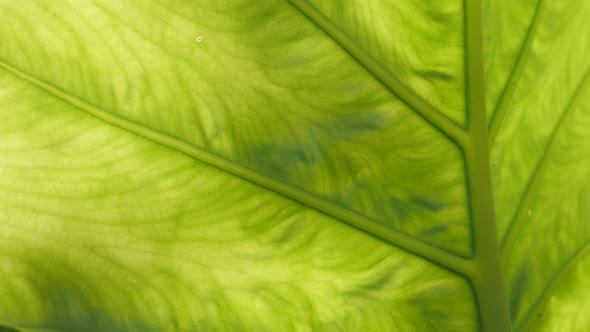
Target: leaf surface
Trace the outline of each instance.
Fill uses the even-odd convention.
[[[54,1],[0,2],[0,235],[0,328],[28,331],[341,330],[379,330],[390,326],[399,331],[493,331],[507,328],[509,306],[513,330],[555,328],[562,325],[583,331],[585,322],[577,317],[589,297],[575,290],[588,283],[587,265],[590,183],[588,53],[590,38],[586,20],[590,7],[581,0],[572,5],[525,1],[451,1],[434,4],[430,1],[225,0],[221,1]],[[497,218],[493,217],[492,187]],[[488,125],[492,144],[488,154]]]
[[[506,282],[510,296],[512,321],[515,328],[530,327],[543,312],[543,307],[558,287],[567,280],[573,280],[568,274],[583,257],[590,240],[589,215],[587,209],[590,178],[590,118],[588,98],[590,94],[590,32],[586,18],[590,11],[588,2],[569,3],[540,1],[526,8],[532,20],[527,29],[528,35],[509,78],[504,79],[511,82],[502,95],[490,126],[493,139],[491,153],[498,227]],[[564,321],[576,322],[575,316],[587,317],[582,306],[571,305],[569,314],[558,314]],[[491,86],[504,75],[502,70],[492,71],[491,66],[488,78]],[[508,22],[497,22],[495,26],[507,26]],[[489,100],[493,100],[494,89],[490,89]],[[584,328],[568,329],[563,330],[584,331]],[[570,289],[583,288],[576,283]],[[501,39],[503,33],[495,33]]]

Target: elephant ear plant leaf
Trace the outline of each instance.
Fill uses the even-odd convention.
[[[590,281],[590,1],[508,0],[121,0],[0,0],[0,331],[534,331],[590,331]]]

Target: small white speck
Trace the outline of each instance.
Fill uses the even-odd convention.
[[[196,36],[196,41],[199,43],[203,41],[203,37],[202,36],[198,36],[197,38]]]

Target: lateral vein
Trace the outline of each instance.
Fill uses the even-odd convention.
[[[565,110],[564,110],[550,136],[547,144],[546,144],[540,159],[528,183],[522,198],[519,204],[512,220],[502,239],[500,247],[503,256],[506,256],[511,251],[518,234],[524,225],[525,215],[525,211],[528,211],[528,207],[532,198],[532,194],[535,190],[548,161],[548,156],[554,145],[557,134],[564,126],[565,120],[570,113],[574,106],[582,89],[585,85],[590,77],[590,67],[588,67],[584,75],[576,87],[569,100]]]
[[[535,38],[545,7],[545,0],[538,0],[532,20],[527,30],[526,36],[524,41],[520,48],[517,60],[513,67],[506,84],[500,96],[500,99],[490,122],[489,135],[490,145],[493,145],[493,143],[512,100],[513,95],[526,65],[528,61],[533,42]]]
[[[581,261],[590,254],[590,242],[586,242],[583,246],[578,249],[560,268],[556,275],[551,279],[549,284],[543,291],[541,295],[534,304],[533,307],[529,310],[520,326],[517,326],[516,330],[521,331],[528,331],[531,329],[536,317],[538,317],[544,310],[549,300],[557,288],[568,275],[577,265]]]
[[[322,30],[345,50],[360,64],[364,67],[375,77],[392,93],[432,125],[443,133],[460,146],[464,147],[468,139],[466,132],[460,127],[411,90],[404,84],[395,77],[375,59],[366,52],[334,23],[305,0],[288,0],[293,6],[307,17],[312,22]]]
[[[180,152],[223,171],[251,182],[341,221],[416,255],[424,258],[436,264],[469,277],[474,272],[474,266],[473,261],[455,255],[383,225],[374,220],[327,200],[259,173],[251,169],[221,157],[188,143],[113,114],[88,103],[5,62],[0,59],[0,67],[31,84],[97,118],[110,124],[137,135],[173,150]]]

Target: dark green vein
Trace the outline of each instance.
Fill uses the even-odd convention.
[[[533,42],[535,38],[545,7],[545,0],[538,0],[532,20],[528,28],[525,39],[520,49],[517,60],[514,65],[506,84],[499,98],[499,101],[493,114],[490,123],[489,131],[490,133],[490,144],[493,144],[494,140],[506,114],[507,110],[511,103],[513,95],[529,58]]]
[[[360,64],[364,67],[385,86],[388,90],[399,98],[428,122],[461,146],[464,146],[467,140],[466,132],[442,114],[422,98],[416,94],[400,81],[378,61],[366,52],[354,41],[335,24],[305,0],[288,0],[292,5],[314,23],[345,50]]]
[[[562,283],[562,282],[577,265],[581,261],[590,253],[590,242],[585,242],[587,243],[580,248],[562,265],[557,273],[550,281],[548,286],[543,291],[543,292],[528,312],[520,325],[516,326],[516,331],[529,331],[533,327],[534,323],[543,312],[549,300],[556,290]]]
[[[412,253],[427,259],[439,265],[467,276],[471,275],[474,270],[473,262],[469,260],[459,257],[381,224],[365,216],[356,213],[346,208],[297,188],[286,184],[211,153],[188,143],[143,126],[115,115],[90,104],[5,62],[0,59],[0,67],[16,76],[83,111],[110,124],[176,151],[180,152],[235,176],[237,176],[339,220]]]
[[[468,140],[464,150],[467,174],[466,174],[470,197],[470,201],[475,260],[478,268],[471,281],[475,292],[482,330],[487,332],[510,331],[510,323],[508,305],[502,276],[493,201],[486,117],[485,82],[483,59],[482,30],[482,24],[481,15],[482,5],[480,0],[465,0],[465,68],[467,87],[465,94],[468,116]]]
[[[512,220],[502,239],[501,244],[502,255],[505,257],[510,253],[519,233],[524,225],[527,218],[527,212],[534,192],[535,192],[548,161],[550,152],[555,144],[557,133],[561,131],[564,126],[565,120],[574,108],[575,103],[579,96],[582,89],[587,82],[590,76],[590,67],[588,67],[580,81],[577,85],[569,100],[565,109],[561,115],[557,124],[553,130],[543,151],[539,161],[526,187],[523,195]]]

